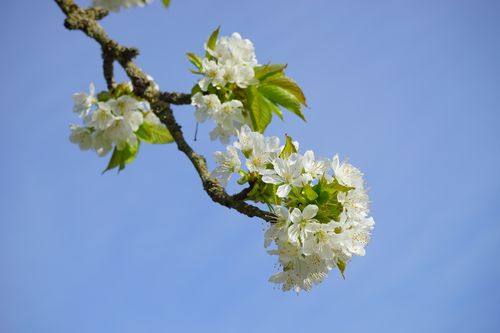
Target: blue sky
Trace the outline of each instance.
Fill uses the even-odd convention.
[[[80,33],[63,29],[63,16],[52,1],[4,1],[0,5],[2,79],[0,91],[3,109],[0,136],[2,148],[0,207],[0,331],[11,333],[40,332],[314,332],[330,331],[355,332],[498,332],[500,328],[500,262],[496,256],[500,254],[500,46],[500,4],[495,1],[287,1],[172,0],[171,10],[163,11],[159,0],[149,7],[111,15],[103,23],[110,35],[124,44],[141,48],[138,64],[155,77],[163,90],[188,91],[196,79],[184,54],[187,50],[201,52],[203,43],[213,28],[221,24],[223,36],[237,31],[254,42],[259,62],[288,62],[288,74],[299,82],[308,96],[307,124],[289,115],[284,123],[275,121],[266,133],[283,136],[286,131],[301,143],[302,149],[314,149],[319,156],[329,157],[338,152],[364,171],[371,190],[372,212],[377,224],[365,258],[355,258],[348,267],[345,281],[335,271],[309,294],[282,293],[266,281],[275,272],[274,259],[263,250],[263,224],[210,202],[189,162],[172,146],[143,146],[136,162],[120,174],[100,174],[107,162],[91,153],[83,153],[68,141],[68,124],[77,120],[71,110],[73,93],[87,89],[89,81],[104,89],[98,46]],[[207,156],[222,146],[208,141],[209,126],[202,126],[194,148]],[[174,110],[189,139],[194,132],[193,110],[185,105]]]

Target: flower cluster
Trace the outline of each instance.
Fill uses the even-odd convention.
[[[243,126],[238,132],[238,139],[232,146],[228,146],[226,152],[215,152],[215,158],[218,165],[211,174],[225,186],[232,173],[238,173],[242,176],[238,183],[249,183],[252,187],[247,199],[267,204],[269,208],[277,217],[276,222],[271,224],[265,235],[265,247],[275,244],[276,248],[268,252],[277,256],[282,271],[271,277],[269,281],[281,284],[283,290],[310,290],[313,285],[321,282],[332,268],[338,267],[342,274],[348,261],[355,255],[363,256],[375,221],[368,215],[368,197],[365,187],[362,173],[349,163],[340,161],[337,154],[330,160],[318,160],[310,150],[302,155],[298,153],[298,143],[294,142],[288,136],[285,145],[281,146],[278,137],[265,137],[261,134],[253,131],[247,126]],[[245,158],[246,171],[241,169],[240,151]]]
[[[196,109],[195,115],[198,122],[202,123],[209,119],[213,119],[217,126],[211,131],[210,136],[212,140],[219,139],[222,143],[227,143],[230,136],[236,135],[236,129],[245,124],[250,124],[250,120],[244,111],[243,103],[237,99],[232,90],[246,87],[259,81],[254,78],[254,67],[258,65],[252,42],[247,39],[242,39],[238,33],[233,33],[231,37],[222,37],[216,40],[212,47],[205,46],[207,56],[200,61],[199,72],[204,76],[197,83],[201,91],[196,92],[192,97],[192,104]]]
[[[251,129],[263,133],[271,121],[274,114],[283,119],[281,108],[287,109],[301,118],[305,119],[301,107],[306,105],[305,96],[297,83],[285,75],[286,64],[272,64],[258,65],[253,44],[250,40],[242,38],[239,33],[234,33],[229,37],[225,36],[218,38],[219,29],[216,29],[211,35],[204,47],[206,53],[203,58],[193,53],[187,53],[188,59],[196,68],[193,73],[202,75],[191,91],[191,104],[196,108],[195,115],[197,122],[202,123],[210,119],[214,120],[216,127],[209,133],[212,140],[218,139],[223,143],[227,144],[231,136],[235,136],[242,125],[248,125]]]
[[[213,49],[206,45],[205,48],[209,56],[202,60],[202,65],[201,72],[204,76],[198,83],[202,91],[207,91],[210,84],[214,87],[223,88],[229,84],[234,84],[241,88],[245,88],[250,85],[256,83],[254,76],[254,67],[258,65],[253,44],[250,40],[241,38],[240,34],[234,32],[231,37],[222,37],[217,40]]]
[[[205,95],[199,92],[192,97],[192,103],[196,108],[195,115],[196,119],[199,123],[203,123],[208,119],[213,119],[217,125],[210,133],[211,140],[216,140],[218,139],[223,143],[227,144],[230,137],[236,134],[236,129],[240,127],[243,124],[249,124],[249,118],[244,116],[242,102],[236,99],[225,101],[227,102],[222,103],[217,95],[213,94]]]
[[[152,2],[154,0],[93,0],[92,5],[92,6],[96,7],[100,7],[108,10],[117,12],[121,10],[123,8],[127,8],[133,6],[141,6],[141,7],[148,4]]]
[[[83,92],[74,94],[73,98],[74,102],[73,111],[83,120],[84,126],[74,124],[70,125],[70,141],[79,145],[81,150],[93,150],[100,156],[105,156],[115,147],[114,153],[107,170],[116,167],[124,168],[126,163],[131,163],[138,151],[140,141],[151,143],[168,143],[172,141],[172,137],[164,125],[160,123],[159,119],[150,109],[149,104],[133,94],[130,83],[119,84],[112,92],[103,91],[96,96],[94,85],[91,83],[89,94]]]

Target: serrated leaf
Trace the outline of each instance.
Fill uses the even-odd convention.
[[[270,109],[272,113],[276,114],[282,121],[283,119],[283,114],[281,110],[277,105],[266,98],[266,97],[262,95],[260,96],[262,104],[265,104],[265,108],[266,107]]]
[[[112,155],[107,167],[103,172],[104,173],[117,167],[119,172],[124,169],[126,165],[132,163],[137,155],[139,148],[140,142],[138,142],[137,146],[132,146],[128,144],[123,148],[125,149],[119,150],[115,147]]]
[[[297,151],[295,146],[293,143],[293,139],[289,136],[286,133],[286,142],[284,147],[280,154],[280,158],[284,159],[289,157],[292,153],[297,153]]]
[[[202,70],[202,59],[197,55],[195,53],[187,52],[186,54],[190,62],[200,71]]]
[[[215,30],[213,31],[208,40],[206,46],[206,48],[210,50],[214,50],[218,36],[220,30],[220,26]],[[213,58],[209,52],[207,50],[206,53],[206,57],[210,59],[212,59]]]
[[[144,121],[136,132],[137,137],[143,141],[152,144],[165,144],[173,142],[174,140],[171,134],[167,128],[161,125],[157,124],[150,123],[146,121]]]
[[[339,259],[337,263],[337,267],[338,267],[341,273],[343,279],[345,279],[345,277],[344,272],[346,267],[346,263],[343,261]]]
[[[253,127],[254,130],[263,133],[265,129],[271,121],[272,117],[272,110],[268,103],[261,96],[255,86],[251,86],[245,89],[246,95],[246,108],[249,112]]]
[[[261,94],[274,103],[278,104],[289,110],[300,117],[303,121],[305,119],[301,109],[300,101],[292,94],[286,90],[278,86],[273,85],[267,84],[260,84],[258,89]]]
[[[299,102],[305,106],[307,106],[306,102],[306,98],[302,90],[295,81],[290,78],[285,76],[280,76],[282,77],[273,77],[269,78],[266,82],[266,84],[278,86],[286,90],[294,96]]]
[[[284,75],[284,70],[287,66],[287,64],[265,64],[267,65],[263,65],[255,67],[254,70],[255,78],[262,82],[271,77],[279,77]]]
[[[165,8],[168,8],[170,5],[171,1],[169,0],[162,0],[162,2]]]

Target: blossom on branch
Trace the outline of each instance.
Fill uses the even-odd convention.
[[[279,146],[279,139],[275,137],[266,137],[245,125],[237,131],[238,140],[228,147],[226,153],[217,152],[215,157],[219,165],[212,174],[225,187],[232,173],[241,174],[238,184],[250,183],[251,189],[246,200],[265,203],[277,217],[276,222],[270,225],[265,234],[265,247],[274,243],[276,248],[268,252],[273,255],[277,255],[282,271],[272,276],[270,281],[281,285],[282,290],[310,290],[314,284],[320,283],[333,268],[338,268],[343,275],[347,263],[355,256],[363,256],[374,224],[373,218],[369,217],[368,198],[361,172],[349,163],[340,161],[337,154],[331,161],[315,159],[314,151],[309,150],[302,156],[298,151],[298,143],[288,137],[284,146]],[[240,155],[246,159],[247,171],[241,169]]]

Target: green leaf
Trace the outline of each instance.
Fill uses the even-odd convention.
[[[337,263],[337,266],[339,269],[343,278],[344,280],[345,278],[344,272],[346,267],[346,263],[343,261],[339,259]]]
[[[134,161],[139,149],[140,142],[138,142],[137,146],[132,146],[129,144],[126,145],[123,150],[119,150],[115,147],[112,155],[107,167],[103,172],[104,173],[117,167],[119,172],[124,169],[126,165],[131,163]]]
[[[191,92],[191,96],[194,96],[196,93],[201,92],[202,92],[202,91],[198,83],[197,83],[192,87]]]
[[[170,5],[171,1],[169,0],[162,0],[162,2],[165,8],[168,8]]]
[[[288,91],[278,86],[273,85],[267,84],[261,84],[258,89],[261,94],[271,101],[282,106],[287,109],[299,116],[301,119],[305,120],[304,116],[301,109],[300,101],[292,94]]]
[[[136,132],[137,137],[143,141],[152,144],[164,144],[173,142],[174,140],[171,134],[167,128],[161,125],[157,124],[150,123],[145,120]]]
[[[306,197],[309,201],[313,201],[317,199],[318,197],[318,195],[309,184],[306,184],[303,189],[304,193]]]
[[[253,127],[253,129],[262,133],[271,121],[272,117],[272,106],[264,100],[257,90],[256,86],[251,86],[245,89],[246,95],[246,108],[249,112]]]
[[[215,30],[213,31],[208,40],[206,45],[207,49],[214,50],[218,36],[220,30],[220,26]],[[206,52],[206,57],[210,59],[212,59],[213,58],[207,50]]]
[[[297,151],[295,146],[293,143],[293,139],[289,136],[286,133],[286,142],[284,147],[280,154],[280,158],[285,159],[283,158],[287,158],[293,153],[297,153]]]
[[[353,187],[352,187],[340,184],[335,178],[333,182],[329,184],[329,189],[332,193],[333,191],[342,192],[347,192],[355,188]]]
[[[189,52],[186,53],[186,54],[190,62],[200,71],[202,70],[202,59],[197,55],[193,53]]]
[[[284,69],[288,66],[285,64],[265,64],[267,65],[258,66],[254,68],[255,79],[256,78],[262,82],[271,77],[279,77],[284,75]]]
[[[283,114],[281,110],[277,105],[266,98],[265,96],[261,95],[260,94],[261,103],[273,113],[275,113],[282,121],[283,119]]]
[[[265,83],[271,85],[277,86],[288,91],[290,93],[302,104],[305,106],[307,106],[306,102],[306,98],[302,90],[295,81],[287,77],[283,76],[279,77],[272,77],[268,79]]]

